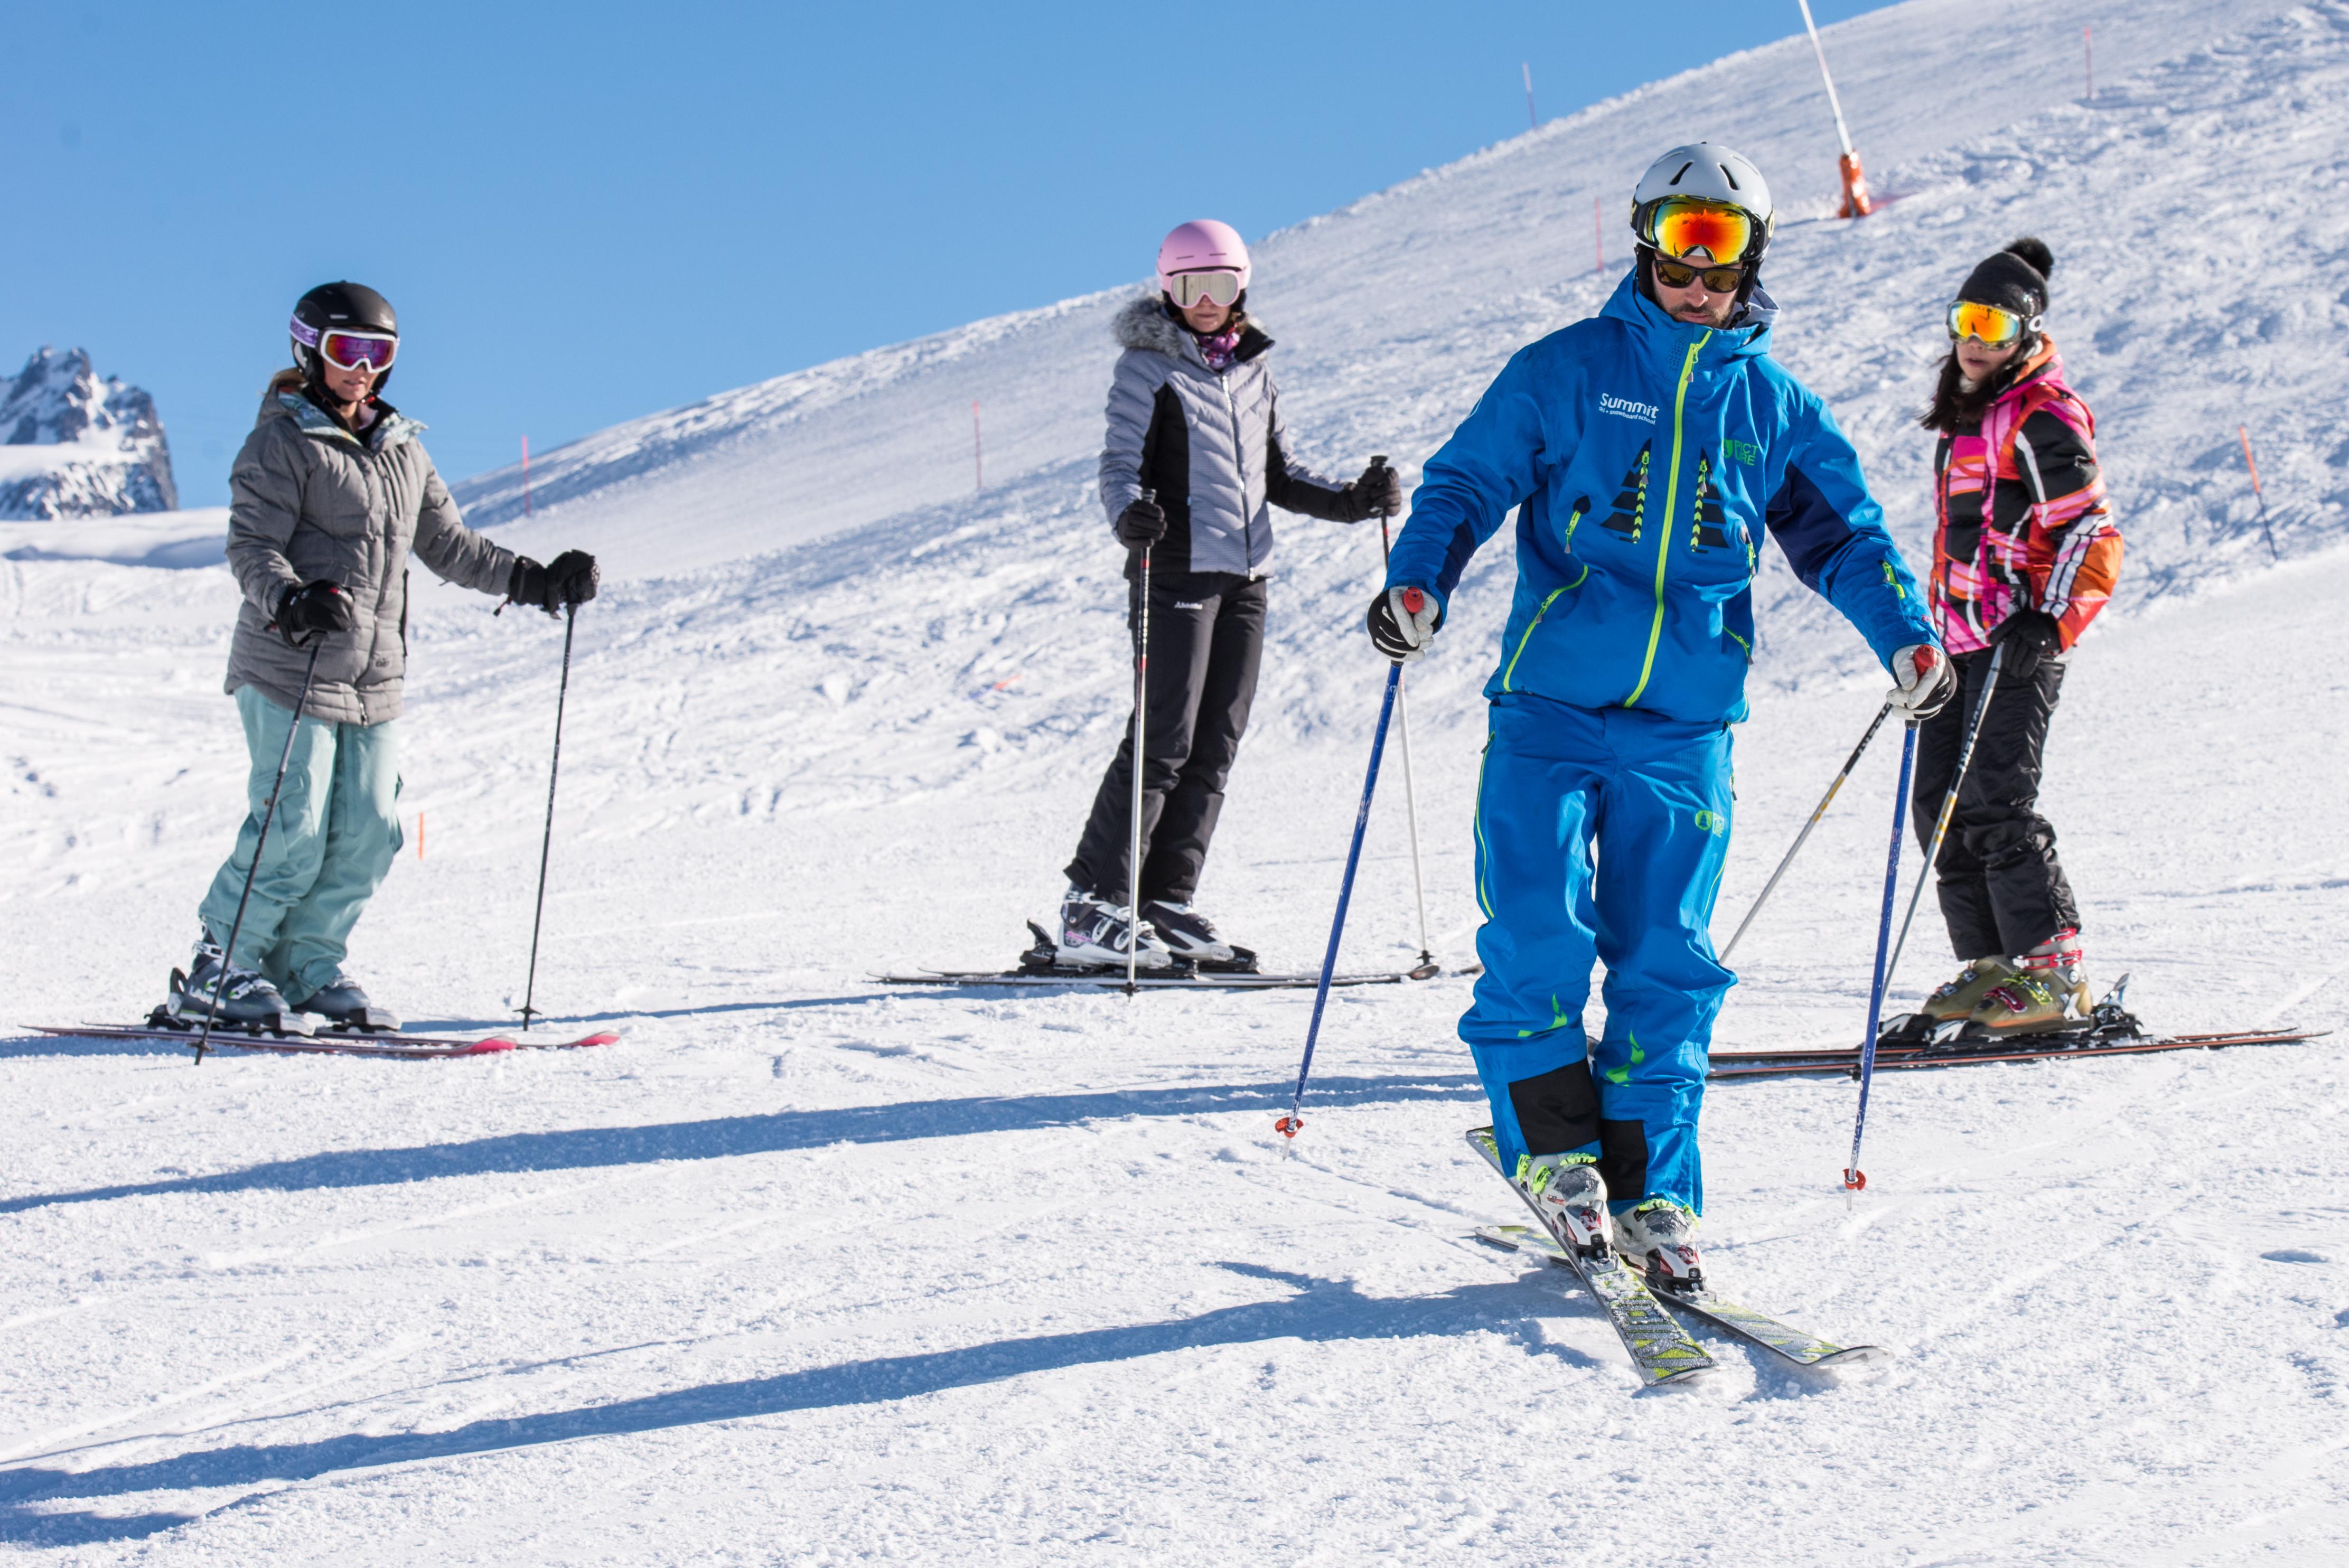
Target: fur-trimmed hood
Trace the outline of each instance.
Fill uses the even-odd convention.
[[[1177,359],[1188,358],[1204,363],[1193,336],[1185,326],[1169,316],[1162,298],[1154,294],[1138,295],[1119,310],[1112,322],[1112,332],[1122,348],[1157,352]],[[1243,330],[1236,358],[1242,362],[1252,359],[1274,345],[1253,316],[1243,312],[1240,317]]]

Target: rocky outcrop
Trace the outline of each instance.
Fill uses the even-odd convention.
[[[45,346],[32,356],[14,381],[0,380],[0,519],[31,520],[171,511],[179,505],[167,440],[150,395],[116,378],[98,379],[86,351],[59,352]]]

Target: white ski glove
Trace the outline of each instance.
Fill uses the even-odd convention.
[[[1890,667],[1899,684],[1888,696],[1887,702],[1904,720],[1913,723],[1930,718],[1945,706],[1957,690],[1952,667],[1945,651],[1930,645],[1909,645],[1896,650]]]
[[[1369,634],[1381,654],[1398,663],[1414,659],[1427,652],[1443,619],[1443,609],[1434,595],[1413,586],[1388,590],[1373,600],[1367,617]]]

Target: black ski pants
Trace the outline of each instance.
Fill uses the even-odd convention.
[[[1142,899],[1187,903],[1195,893],[1224,799],[1226,784],[1248,718],[1261,663],[1268,584],[1239,573],[1158,572],[1152,579],[1143,778]],[[1071,884],[1115,900],[1125,896],[1132,815],[1133,727],[1132,720],[1103,777],[1067,876]],[[1139,640],[1140,583],[1129,583],[1129,634]]]
[[[2044,660],[2031,676],[2018,680],[2003,671],[1988,707],[1937,862],[1939,899],[1957,958],[2021,954],[2079,922],[2078,908],[2056,853],[2054,828],[2036,810],[2045,741],[2065,670],[2061,661]],[[1913,820],[1920,846],[1929,846],[1961,752],[1966,725],[1980,698],[1993,655],[1986,650],[1952,656],[1960,691],[1920,728],[1912,799]]]

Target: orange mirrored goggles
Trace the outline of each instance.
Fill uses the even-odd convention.
[[[1739,263],[1758,249],[1756,226],[1751,214],[1741,208],[1692,197],[1669,197],[1648,204],[1635,228],[1640,238],[1667,258],[1683,259],[1702,248],[1715,265]]]
[[[2026,318],[2001,307],[1961,300],[1951,304],[1947,320],[1949,334],[1954,341],[1971,336],[1989,346],[2002,346],[2018,341],[2027,330],[2035,330],[2039,317]]]

